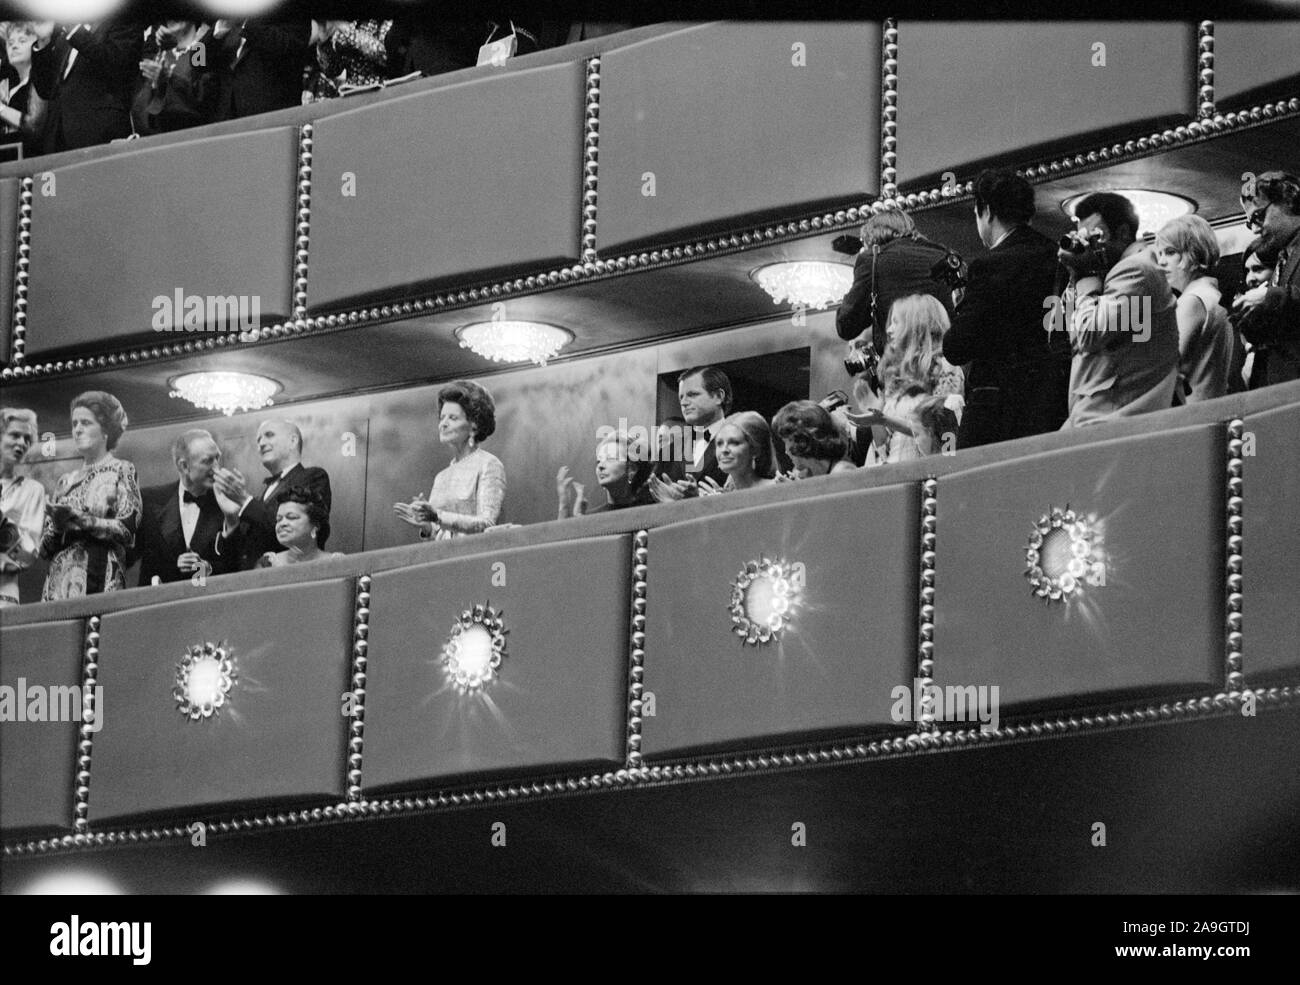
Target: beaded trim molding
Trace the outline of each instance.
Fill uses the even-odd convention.
[[[365,703],[367,678],[368,638],[372,580],[369,574],[358,578],[355,597],[352,666],[351,712],[349,719],[345,777],[348,801],[355,802],[363,799],[361,783],[363,756]]]
[[[531,782],[521,782],[430,793],[426,795],[354,801],[276,813],[240,815],[204,823],[208,833],[227,834],[397,815],[434,813],[484,803],[568,795],[582,792],[670,784],[734,775],[787,771],[847,762],[900,758],[1036,740],[1061,735],[1103,732],[1178,721],[1236,716],[1246,694],[1253,695],[1258,710],[1276,710],[1300,703],[1300,684],[1232,695],[1222,693],[1201,698],[1086,715],[1036,720],[988,731],[972,730],[921,732],[867,742],[801,746],[792,750],[701,758],[692,762],[645,766]],[[92,832],[82,828],[71,834],[9,843],[3,846],[4,858],[57,853],[191,837],[186,823],[173,826],[129,828]]]
[[[305,310],[310,211],[311,128],[305,124],[300,132],[299,189],[294,278],[295,315],[289,320],[249,331],[225,333],[94,356],[28,363],[25,356],[27,277],[30,254],[31,178],[23,179],[11,366],[0,370],[0,381],[11,381],[62,376],[186,356],[223,348],[235,347],[476,306],[497,299],[530,294],[562,286],[677,265],[854,227],[876,213],[893,209],[919,211],[971,198],[974,180],[903,195],[886,179],[886,159],[896,177],[896,105],[882,104],[882,197],[853,207],[799,216],[779,223],[602,259],[589,248],[596,220],[599,58],[588,62],[588,99],[585,129],[582,261],[515,279],[492,281],[397,302],[311,316]],[[1039,183],[1185,146],[1300,115],[1300,96],[1225,114],[1218,113],[1136,139],[1028,166],[1020,171],[1032,183]],[[885,24],[885,64],[897,62],[897,31]]]
[[[632,596],[631,603],[628,696],[626,738],[626,765],[629,770],[642,765],[642,737],[644,685],[644,659],[645,655],[648,559],[648,530],[641,529],[636,532],[633,541]]]

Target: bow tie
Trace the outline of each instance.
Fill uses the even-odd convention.
[[[280,473],[269,477],[264,480],[264,485],[268,486],[268,487],[278,482],[284,473]]]
[[[186,490],[183,495],[183,503],[195,503],[201,505],[205,503],[216,501],[213,493],[209,492],[197,496]]]

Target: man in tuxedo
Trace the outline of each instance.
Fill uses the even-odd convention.
[[[262,422],[257,431],[257,446],[263,465],[269,474],[261,491],[252,491],[238,469],[220,469],[215,478],[216,489],[231,503],[237,504],[238,510],[227,514],[218,550],[225,550],[225,541],[232,540],[238,553],[237,566],[240,570],[253,568],[262,554],[281,550],[274,532],[279,494],[296,486],[305,487],[320,495],[328,512],[331,506],[331,488],[328,474],[324,469],[302,465],[303,438],[300,429],[290,422],[272,419]],[[318,534],[319,546],[323,548],[328,537],[328,522]]]
[[[1073,351],[1068,415],[1064,428],[1079,427],[1111,418],[1170,408],[1177,377],[1179,350],[1176,302],[1162,269],[1155,263],[1147,246],[1136,238],[1140,220],[1131,201],[1111,191],[1088,194],[1075,207],[1079,252],[1061,249],[1057,259],[1068,269],[1073,289],[1073,312],[1065,317]]]
[[[196,572],[222,574],[234,569],[228,560],[220,557],[215,550],[215,542],[223,523],[223,514],[212,488],[221,456],[220,448],[207,430],[193,429],[184,432],[173,442],[172,453],[179,477],[179,483],[167,483],[142,490],[142,515],[136,538],[136,551],[142,559],[138,586],[147,587],[156,579],[163,584],[191,578]]]
[[[131,135],[130,108],[142,53],[143,33],[139,26],[125,23],[76,24],[60,27],[48,22],[36,25],[37,39],[33,47],[31,77],[36,93],[49,103],[44,152],[49,153],[107,143]]]
[[[310,51],[311,23],[307,21],[279,22],[250,19],[236,25],[220,19],[215,23],[213,35],[219,47],[223,81],[217,115],[218,120],[235,119],[285,108],[302,105],[303,72]]]
[[[1245,292],[1233,305],[1233,317],[1241,334],[1253,347],[1255,358],[1251,378],[1251,388],[1300,379],[1300,179],[1290,174],[1275,171],[1262,173],[1255,181],[1252,197],[1242,199],[1249,227],[1259,232],[1257,249],[1262,256],[1276,258],[1275,267],[1267,282]]]
[[[958,448],[973,447],[1059,429],[1067,417],[1071,353],[1067,335],[1043,331],[1044,299],[1054,295],[1058,266],[1056,245],[1028,225],[1035,213],[1034,188],[1011,170],[985,170],[974,183],[974,210],[978,234],[990,253],[971,261],[964,297],[943,340],[943,356],[952,365],[970,364],[966,377],[966,403],[958,437]]]
[[[725,484],[727,477],[717,464],[714,440],[718,427],[731,410],[733,397],[731,383],[725,372],[715,367],[706,366],[687,370],[678,377],[678,393],[682,416],[694,437],[683,444],[682,450],[687,458],[670,461],[660,469],[659,474],[651,476],[649,487],[651,495],[659,502],[681,499],[697,495],[697,483],[707,476],[719,485]]]

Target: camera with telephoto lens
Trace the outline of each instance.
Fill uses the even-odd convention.
[[[1100,245],[1104,232],[1099,229],[1093,229],[1082,232],[1069,232],[1062,236],[1058,242],[1059,249],[1072,254],[1080,255]]]
[[[19,542],[21,538],[21,533],[17,525],[7,517],[0,517],[0,554],[8,554]]]

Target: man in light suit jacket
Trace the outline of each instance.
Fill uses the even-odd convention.
[[[193,429],[185,432],[176,439],[171,450],[180,481],[142,489],[142,515],[136,538],[135,552],[142,558],[138,586],[148,587],[156,576],[160,584],[190,579],[200,570],[205,574],[222,574],[233,570],[232,565],[216,553],[215,543],[223,522],[223,514],[213,491],[214,478],[221,458],[219,446],[207,430]]]
[[[976,226],[989,253],[970,262],[966,291],[943,341],[943,356],[952,365],[970,364],[966,377],[966,404],[959,431],[958,448],[967,448],[1060,429],[1067,415],[1071,352],[1066,334],[1043,331],[1043,301],[1054,294],[1058,267],[1056,244],[1028,225],[1035,213],[1034,189],[1025,179],[1009,170],[981,172],[974,185]]]
[[[1073,280],[1074,302],[1072,317],[1068,304],[1063,309],[1074,353],[1070,380],[1069,415],[1063,427],[1072,428],[1112,418],[1165,409],[1172,405],[1179,357],[1176,302],[1164,274],[1136,235],[1140,222],[1131,201],[1116,193],[1104,192],[1088,195],[1074,207],[1081,237],[1097,235],[1097,241],[1079,254],[1063,249],[1057,254]]]
[[[216,487],[228,499],[239,506],[237,513],[227,517],[219,550],[224,550],[225,541],[232,539],[237,528],[239,535],[235,542],[239,555],[237,563],[240,570],[252,569],[264,553],[282,550],[274,533],[279,494],[296,486],[303,486],[320,495],[328,512],[332,499],[329,475],[323,468],[304,466],[301,461],[303,442],[301,430],[289,421],[271,419],[260,423],[257,435],[257,446],[263,465],[269,474],[261,491],[251,491],[244,477],[235,469],[221,469],[216,476]],[[327,521],[318,532],[318,545],[323,548],[330,532]]]
[[[1234,303],[1233,316],[1240,332],[1255,348],[1255,360],[1251,378],[1251,388],[1300,379],[1300,178],[1281,172],[1264,172],[1255,181],[1254,196],[1242,200],[1247,213],[1248,225],[1259,232],[1258,249],[1261,254],[1277,258],[1274,272],[1267,282],[1246,292]]]
[[[31,80],[37,94],[50,103],[45,132],[45,153],[49,153],[101,144],[131,135],[130,107],[143,49],[143,31],[138,25],[104,22],[96,25],[78,24],[57,28],[51,23],[38,24],[32,58]]]

